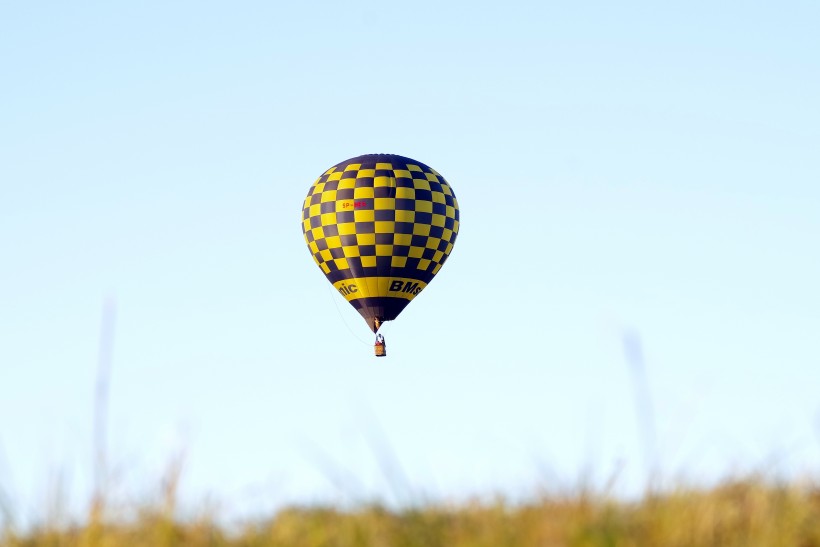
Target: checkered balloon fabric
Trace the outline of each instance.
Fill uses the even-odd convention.
[[[310,189],[303,205],[302,227],[306,242],[315,261],[329,280],[346,299],[357,308],[375,331],[379,322],[391,320],[429,283],[446,261],[454,245],[459,229],[459,208],[453,189],[441,175],[423,163],[399,155],[373,154],[349,159],[330,168],[316,180]]]

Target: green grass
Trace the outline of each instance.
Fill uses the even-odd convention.
[[[660,493],[652,493],[635,502],[622,502],[584,491],[566,496],[550,496],[525,504],[510,504],[502,500],[448,505],[431,504],[393,511],[380,504],[365,504],[347,511],[332,507],[289,507],[268,518],[226,530],[208,516],[182,521],[175,519],[174,492],[169,492],[165,502],[137,510],[132,518],[116,517],[103,507],[96,507],[81,524],[66,526],[43,525],[22,534],[9,527],[0,533],[0,545],[12,547],[204,546],[259,547],[274,546],[325,547],[384,546],[409,547],[599,546],[740,547],[820,547],[820,488],[816,483],[780,484],[754,477],[727,481],[711,489],[679,488]]]

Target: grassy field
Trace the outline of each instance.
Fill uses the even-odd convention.
[[[514,505],[502,501],[466,503],[458,506],[427,505],[395,511],[378,504],[364,504],[355,509],[343,511],[332,507],[290,507],[262,521],[245,524],[228,532],[209,516],[183,521],[174,518],[173,495],[155,507],[143,507],[130,518],[111,516],[111,511],[98,506],[81,525],[59,526],[44,525],[22,534],[8,527],[0,533],[0,545],[17,547],[30,546],[232,546],[241,547],[288,546],[310,547],[328,546],[440,546],[445,547],[564,546],[777,547],[820,547],[820,487],[816,482],[780,484],[755,478],[727,481],[711,489],[679,488],[661,493],[652,493],[633,503],[620,502],[587,492],[555,497],[548,496],[528,504]]]

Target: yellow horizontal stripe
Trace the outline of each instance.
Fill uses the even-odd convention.
[[[362,298],[396,297],[411,300],[426,287],[426,283],[413,279],[397,277],[366,277],[362,278],[355,278],[336,282],[332,285],[349,301]]]

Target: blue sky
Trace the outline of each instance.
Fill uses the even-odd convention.
[[[741,468],[791,474],[816,473],[820,447],[820,262],[816,251],[820,227],[820,42],[816,2],[770,3],[413,3],[413,7],[372,2],[277,4],[260,2],[22,3],[0,5],[0,433],[0,490],[13,500],[20,519],[36,516],[61,480],[72,503],[80,507],[92,483],[94,390],[102,309],[107,298],[117,307],[108,421],[112,489],[122,495],[150,493],[170,459],[184,451],[183,489],[189,504],[222,499],[237,514],[256,514],[289,502],[382,496],[397,502],[422,495],[446,500],[498,491],[516,497],[538,488],[567,488],[583,477],[601,484],[615,473],[624,492],[641,487],[653,457],[665,478],[711,479]],[[381,152],[404,154],[432,166],[446,177],[458,195],[463,223],[453,254],[435,280],[386,331],[391,354],[384,361],[372,358],[371,334],[356,312],[331,290],[306,249],[299,224],[302,201],[314,179],[330,166],[355,155]],[[623,349],[625,339],[640,340],[653,412],[637,413],[636,377]],[[651,457],[644,426],[651,421],[655,442]]]

